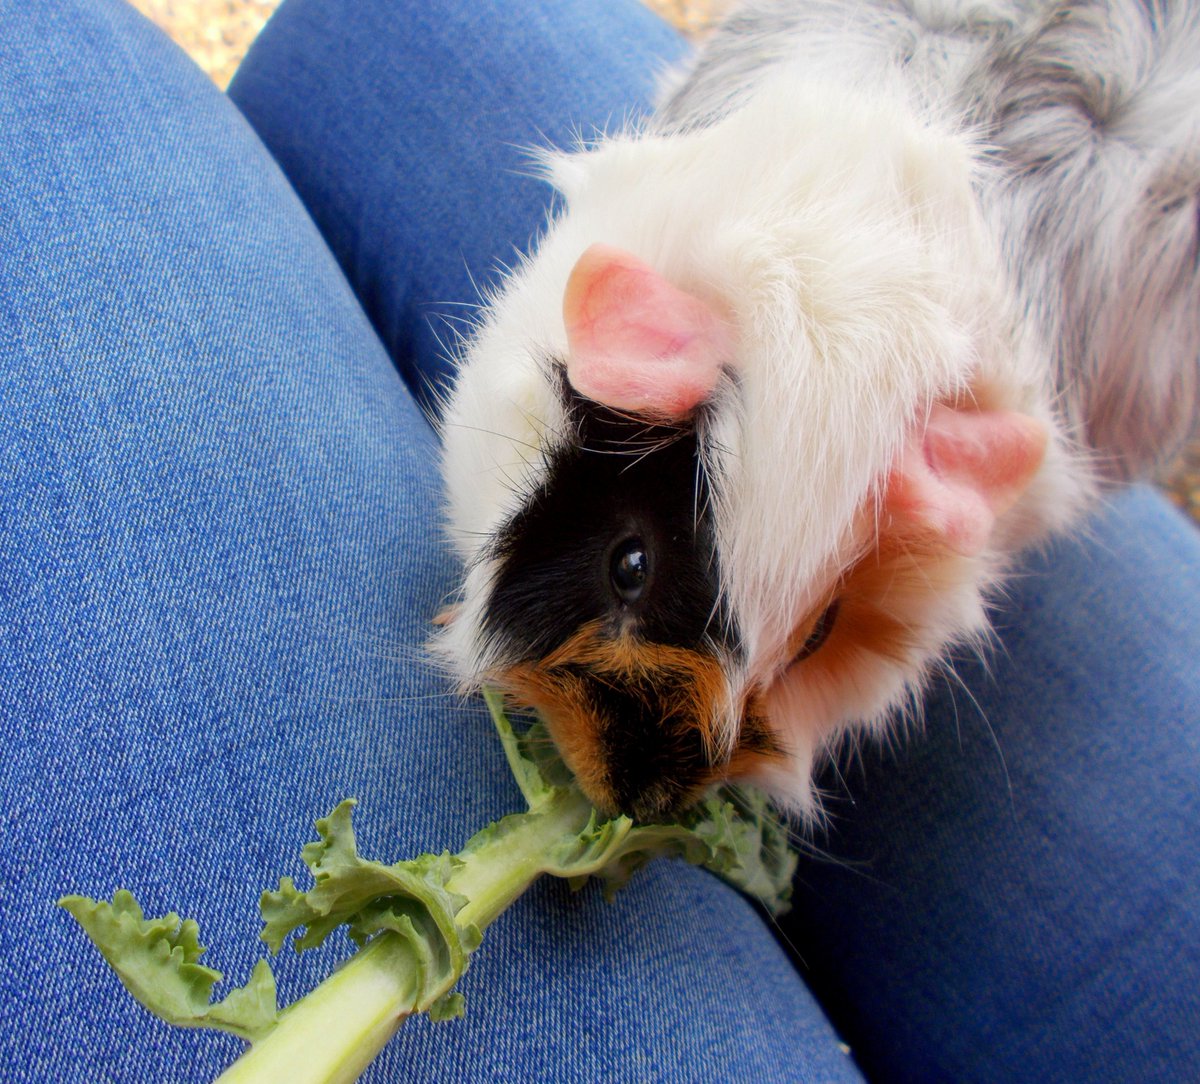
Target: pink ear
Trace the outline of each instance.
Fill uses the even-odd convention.
[[[1015,504],[1040,467],[1045,451],[1048,436],[1044,424],[1027,415],[1005,411],[975,411],[938,404],[931,411],[925,428],[910,439],[888,477],[884,505],[890,524],[902,535],[912,533],[936,537],[952,551],[969,556],[980,553],[986,545],[996,518]]]
[[[563,310],[569,348],[568,378],[573,388],[581,395],[615,409],[670,419],[682,419],[710,396],[731,353],[731,332],[716,312],[701,300],[678,289],[637,257],[608,245],[594,244],[585,251],[572,270],[564,295]]]

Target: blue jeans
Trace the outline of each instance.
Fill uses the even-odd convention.
[[[235,1040],[160,1026],[126,996],[54,898],[131,887],[149,910],[198,916],[212,963],[240,981],[261,951],[253,940],[258,892],[298,864],[314,818],[353,794],[362,851],[385,859],[458,845],[476,828],[520,804],[481,709],[458,701],[421,654],[429,623],[457,574],[440,536],[435,437],[417,404],[445,374],[439,345],[482,283],[539,229],[549,201],[517,147],[615,123],[645,105],[656,68],[681,45],[636,4],[573,0],[428,5],[367,0],[288,0],[224,97],[132,10],[109,0],[0,2],[0,1075],[6,1080],[207,1080],[241,1048]],[[444,1026],[412,1021],[368,1074],[368,1080],[832,1080],[845,1079],[1178,1080],[1200,1078],[1200,678],[1200,544],[1194,531],[1155,495],[1135,489],[1095,519],[1089,537],[1028,561],[1000,615],[1002,648],[931,694],[925,728],[844,774],[833,832],[800,873],[796,912],[779,931],[708,874],[665,861],[644,870],[614,903],[541,883],[492,929],[464,982],[467,1018]],[[349,950],[343,944],[278,963],[282,1002],[296,997]]]

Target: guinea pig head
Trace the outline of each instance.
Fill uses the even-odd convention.
[[[542,483],[504,527],[491,549],[495,572],[483,628],[486,640],[500,647],[488,679],[540,715],[585,792],[602,809],[647,819],[668,814],[750,759],[773,756],[773,744],[755,715],[747,719],[737,632],[720,598],[709,491],[701,445],[705,406],[718,382],[729,337],[718,313],[668,283],[629,254],[596,246],[582,256],[567,287],[563,310],[571,353],[559,373],[559,391],[570,438],[550,453]]]
[[[439,641],[466,689],[490,683],[539,715],[586,793],[601,809],[664,816],[726,779],[756,782],[802,817],[820,812],[813,771],[846,734],[886,729],[955,648],[987,638],[986,598],[1004,571],[1008,553],[1068,518],[1067,456],[1039,372],[1037,343],[1022,331],[977,213],[964,146],[873,103],[859,103],[830,128],[819,100],[809,104],[822,139],[797,145],[791,127],[764,141],[762,127],[780,123],[767,96],[715,129],[667,139],[615,140],[582,157],[566,214],[516,273],[473,337],[445,417],[444,465],[454,533],[467,566],[460,607]],[[762,169],[741,169],[764,146],[808,148]],[[589,243],[596,237],[620,239],[634,250]],[[662,172],[691,195],[652,181]]]
[[[737,634],[720,602],[704,476],[694,427],[641,422],[584,399],[566,389],[579,440],[555,456],[543,487],[510,522],[495,544],[498,569],[484,623],[486,637],[502,645],[501,660],[488,677],[518,702],[538,712],[583,789],[599,807],[645,818],[664,815],[729,774],[735,759],[772,754],[766,729],[744,724]]]

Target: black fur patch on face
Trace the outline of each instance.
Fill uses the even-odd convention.
[[[568,420],[578,436],[554,454],[544,484],[502,530],[490,554],[501,562],[483,628],[486,638],[501,643],[506,664],[540,659],[571,638],[586,623],[599,621],[606,635],[632,634],[641,641],[708,651],[714,643],[732,651],[734,641],[726,614],[720,611],[708,488],[700,457],[696,428],[657,424],[623,415],[579,396],[567,385],[564,374],[562,389]]]

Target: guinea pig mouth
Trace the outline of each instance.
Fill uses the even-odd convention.
[[[701,714],[689,712],[673,714],[635,691],[615,693],[608,688],[602,693],[611,710],[605,716],[598,740],[593,745],[597,759],[574,770],[586,794],[601,811],[611,815],[621,812],[640,822],[669,821],[700,800],[715,784],[750,776],[766,762],[777,760],[783,754],[760,717],[750,710],[744,712],[732,752],[715,751],[702,721],[703,705],[695,705]]]
[[[510,670],[500,684],[520,702],[538,713],[581,789],[601,813],[609,816],[624,813],[640,821],[665,819],[697,800],[707,787],[721,778],[724,758],[711,753],[701,705],[664,697],[644,684],[606,680],[572,665],[544,669],[534,666]]]
[[[700,799],[708,788],[738,772],[748,734],[757,753],[769,755],[772,751],[755,720],[732,719],[728,680],[720,660],[709,652],[607,638],[592,627],[544,659],[512,666],[491,678],[517,700],[540,715],[582,790],[603,814],[625,813],[640,821],[666,819]]]

